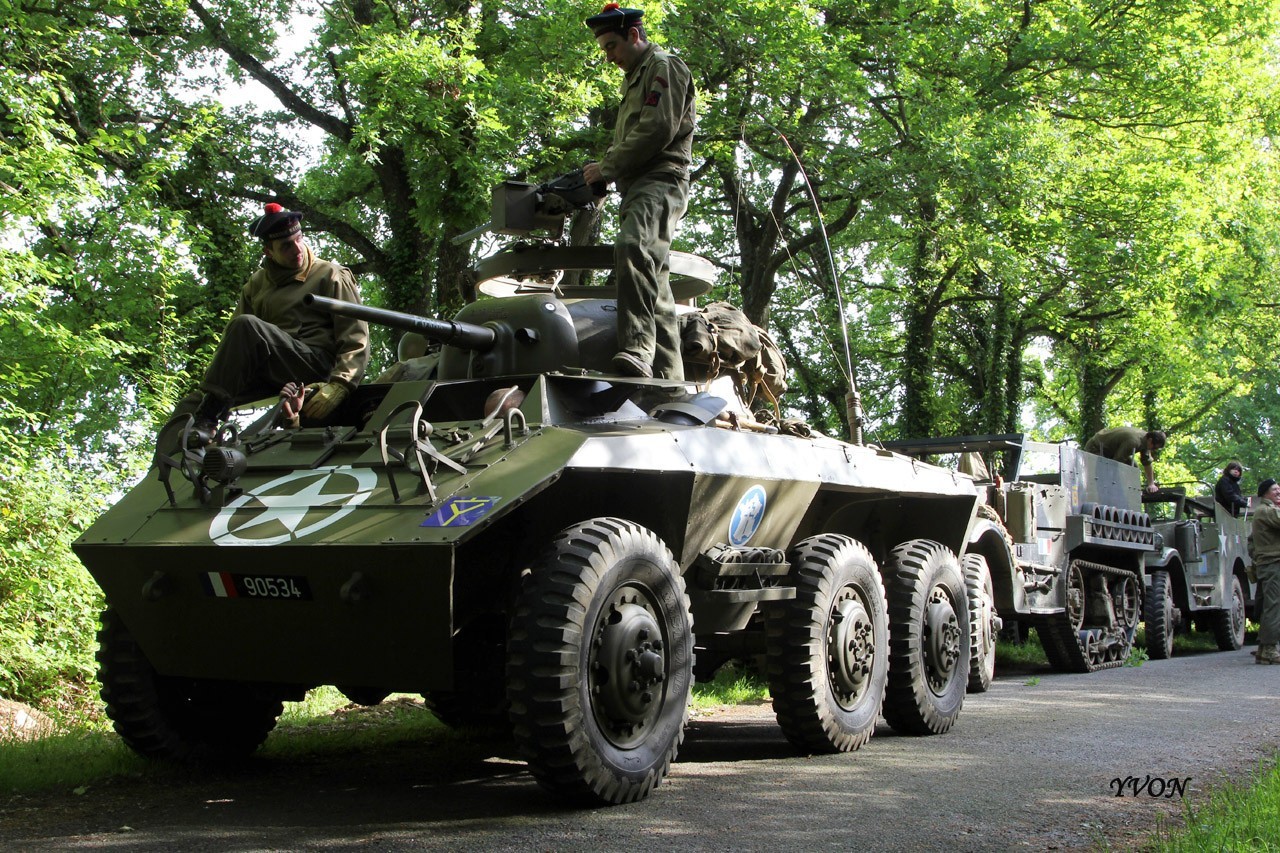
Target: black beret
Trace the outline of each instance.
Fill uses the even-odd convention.
[[[251,235],[264,241],[270,241],[290,236],[301,231],[300,222],[303,217],[301,212],[285,210],[279,203],[267,203],[264,208],[264,214],[254,220],[248,227]]]
[[[1264,497],[1269,491],[1271,487],[1275,485],[1277,481],[1271,478],[1263,479],[1259,484],[1257,494],[1260,497]]]
[[[606,3],[601,12],[586,19],[585,25],[597,36],[610,32],[619,32],[624,33],[632,27],[636,26],[643,18],[643,11],[629,8],[621,8],[618,3]]]

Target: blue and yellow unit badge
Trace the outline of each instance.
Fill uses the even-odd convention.
[[[452,497],[442,506],[431,514],[420,526],[427,527],[462,527],[474,524],[490,512],[501,500],[501,496],[487,496],[483,497]]]

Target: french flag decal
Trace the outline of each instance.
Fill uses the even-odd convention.
[[[216,597],[233,598],[238,597],[233,578],[229,573],[221,572],[208,572],[203,577],[207,593]]]

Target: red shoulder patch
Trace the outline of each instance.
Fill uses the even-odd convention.
[[[644,106],[648,106],[653,107],[658,105],[662,93],[657,91],[649,92],[644,101]]]
[[[669,84],[666,78],[659,75],[655,75],[655,81],[663,86],[663,88],[669,88]]]

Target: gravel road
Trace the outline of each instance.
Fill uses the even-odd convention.
[[[924,738],[900,737],[883,724],[860,752],[835,756],[799,757],[788,747],[767,705],[723,709],[694,718],[674,771],[649,799],[636,805],[592,810],[565,809],[544,796],[505,746],[402,747],[377,755],[337,752],[301,759],[264,759],[242,774],[122,781],[83,792],[14,799],[0,806],[0,847],[24,849],[233,850],[687,850],[990,850],[1124,848],[1141,841],[1164,815],[1176,819],[1185,805],[1168,780],[1185,780],[1186,801],[1196,803],[1214,783],[1243,780],[1280,745],[1280,667],[1257,667],[1248,650],[1199,654],[1085,675],[1060,675],[1045,670],[998,676],[989,693],[969,696],[959,721],[948,735]],[[1142,786],[1136,797],[1129,782],[1117,797],[1118,781],[1132,777]]]

